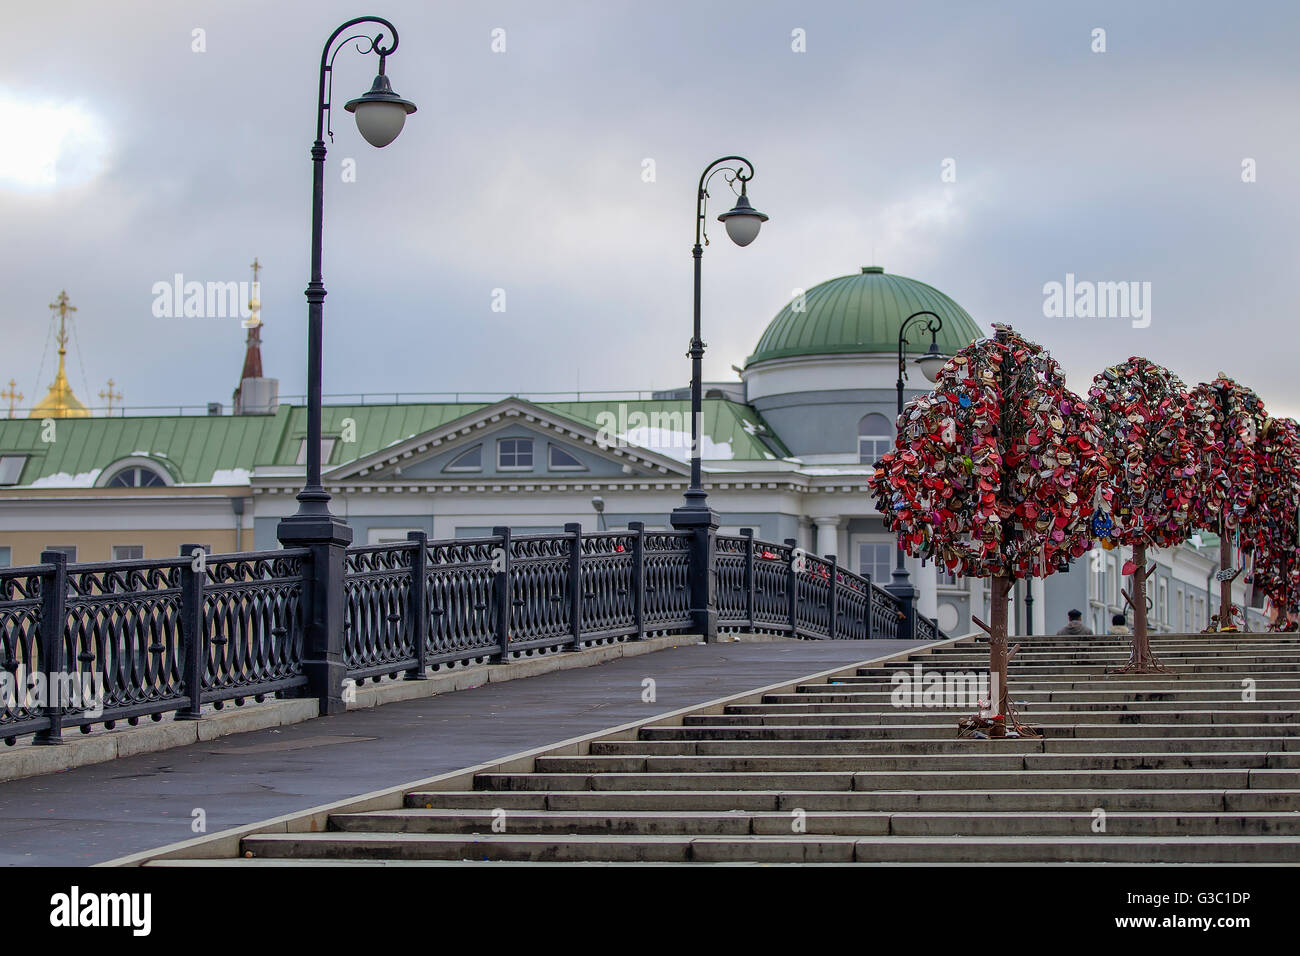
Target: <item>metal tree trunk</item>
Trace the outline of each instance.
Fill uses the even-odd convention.
[[[1008,648],[1007,637],[1009,594],[1012,583],[1010,577],[994,576],[992,580],[992,591],[989,626],[990,646],[990,662],[989,666],[990,680],[996,682],[997,702],[990,701],[996,716],[990,737],[1005,737],[1009,700],[1007,675],[1008,663]]]

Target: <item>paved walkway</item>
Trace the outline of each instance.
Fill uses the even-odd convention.
[[[190,838],[193,810],[203,809],[209,833],[480,763],[531,748],[837,666],[902,650],[921,642],[782,641],[685,646],[648,655],[349,713],[0,784],[0,863],[7,865],[86,865]],[[657,702],[642,703],[642,680],[648,676],[656,680]]]

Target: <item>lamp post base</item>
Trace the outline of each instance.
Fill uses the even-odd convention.
[[[346,609],[344,590],[346,551],[353,538],[353,531],[341,518],[327,514],[298,514],[282,520],[277,528],[277,537],[285,548],[307,548],[310,552],[310,564],[304,575],[302,667],[308,682],[303,694],[318,698],[321,716],[346,711],[344,636]]]
[[[716,545],[716,534],[719,523],[719,515],[706,505],[702,499],[697,502],[688,499],[688,503],[672,512],[669,520],[675,530],[690,534],[688,587],[690,598],[690,610],[693,629],[702,636],[706,644],[718,641],[716,589],[716,573],[713,569]]]

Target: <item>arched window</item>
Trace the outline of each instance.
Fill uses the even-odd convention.
[[[873,464],[884,454],[893,448],[895,436],[895,429],[893,423],[883,415],[876,413],[865,415],[860,421],[858,429],[858,446],[859,462],[865,464]]]
[[[121,459],[113,463],[103,471],[96,482],[96,487],[121,488],[151,488],[171,486],[173,479],[163,465],[148,457],[136,455]]]
[[[151,469],[142,467],[129,467],[119,471],[107,482],[106,487],[115,488],[131,488],[162,487],[168,484],[159,473]]]

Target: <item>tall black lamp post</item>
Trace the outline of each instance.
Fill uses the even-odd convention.
[[[379,54],[378,73],[368,93],[344,103],[345,110],[354,114],[359,132],[373,147],[385,147],[402,131],[406,116],[416,111],[415,105],[394,93],[385,72],[386,60],[398,47],[397,29],[386,19],[370,16],[351,19],[332,32],[322,51],[316,109],[316,138],[311,151],[313,166],[311,277],[305,293],[309,304],[307,399],[306,477],[302,491],[297,495],[298,511],[280,522],[276,534],[283,546],[309,548],[312,570],[304,631],[303,668],[308,680],[307,692],[321,701],[321,714],[339,712],[346,707],[342,696],[345,671],[342,654],[344,559],[353,534],[345,521],[329,513],[329,496],[321,482],[323,300],[326,295],[322,274],[322,225],[325,147],[324,134],[334,135],[329,123],[332,95],[333,59],[344,46],[355,41],[358,52]],[[341,35],[362,23],[384,28],[372,37],[365,32],[354,33],[335,45]],[[385,33],[391,34],[391,44],[384,45]]]
[[[928,351],[914,360],[926,379],[932,383],[937,381],[940,372],[949,358],[938,349],[936,335],[942,328],[942,318],[934,312],[923,310],[911,314],[900,324],[898,342],[897,414],[901,418],[904,408],[904,389],[907,376],[907,360],[906,346],[910,344],[906,336],[908,328],[925,316],[923,331],[929,332],[931,341]],[[900,542],[897,548],[897,560],[889,589],[910,601],[914,596],[905,565],[905,552]]]
[[[695,221],[693,331],[688,353],[692,363],[691,392],[691,474],[684,504],[672,512],[672,527],[692,533],[691,605],[694,628],[707,640],[716,639],[716,612],[713,577],[709,570],[712,566],[713,535],[718,526],[718,515],[709,507],[702,483],[701,452],[702,413],[702,363],[705,347],[701,337],[701,271],[703,247],[708,241],[705,229],[705,211],[709,181],[720,172],[728,184],[740,183],[740,192],[733,208],[717,217],[725,226],[728,236],[739,246],[748,246],[757,236],[762,225],[769,217],[754,209],[747,196],[747,184],[755,174],[753,164],[742,156],[727,156],[715,160],[706,167],[699,180]]]
[[[324,134],[328,132],[332,142],[333,132],[328,124],[332,97],[333,59],[346,44],[356,40],[358,52],[379,54],[378,73],[368,93],[344,103],[345,110],[354,114],[360,134],[374,147],[385,147],[401,133],[407,115],[416,111],[415,105],[394,93],[385,72],[386,60],[398,47],[398,31],[386,18],[360,17],[342,24],[330,36],[322,52],[318,88],[316,138],[311,151],[313,166],[311,277],[305,293],[309,304],[307,399],[306,482],[298,496],[298,513],[280,523],[279,536],[283,542],[286,531],[297,539],[303,538],[297,528],[319,530],[325,525],[347,526],[328,511],[329,496],[321,484],[321,438],[323,302],[326,295],[322,273],[322,226],[325,147]],[[335,42],[344,32],[364,22],[381,26],[391,33],[392,43],[384,47],[385,32],[379,32],[372,38],[361,32],[348,37],[335,48]]]

